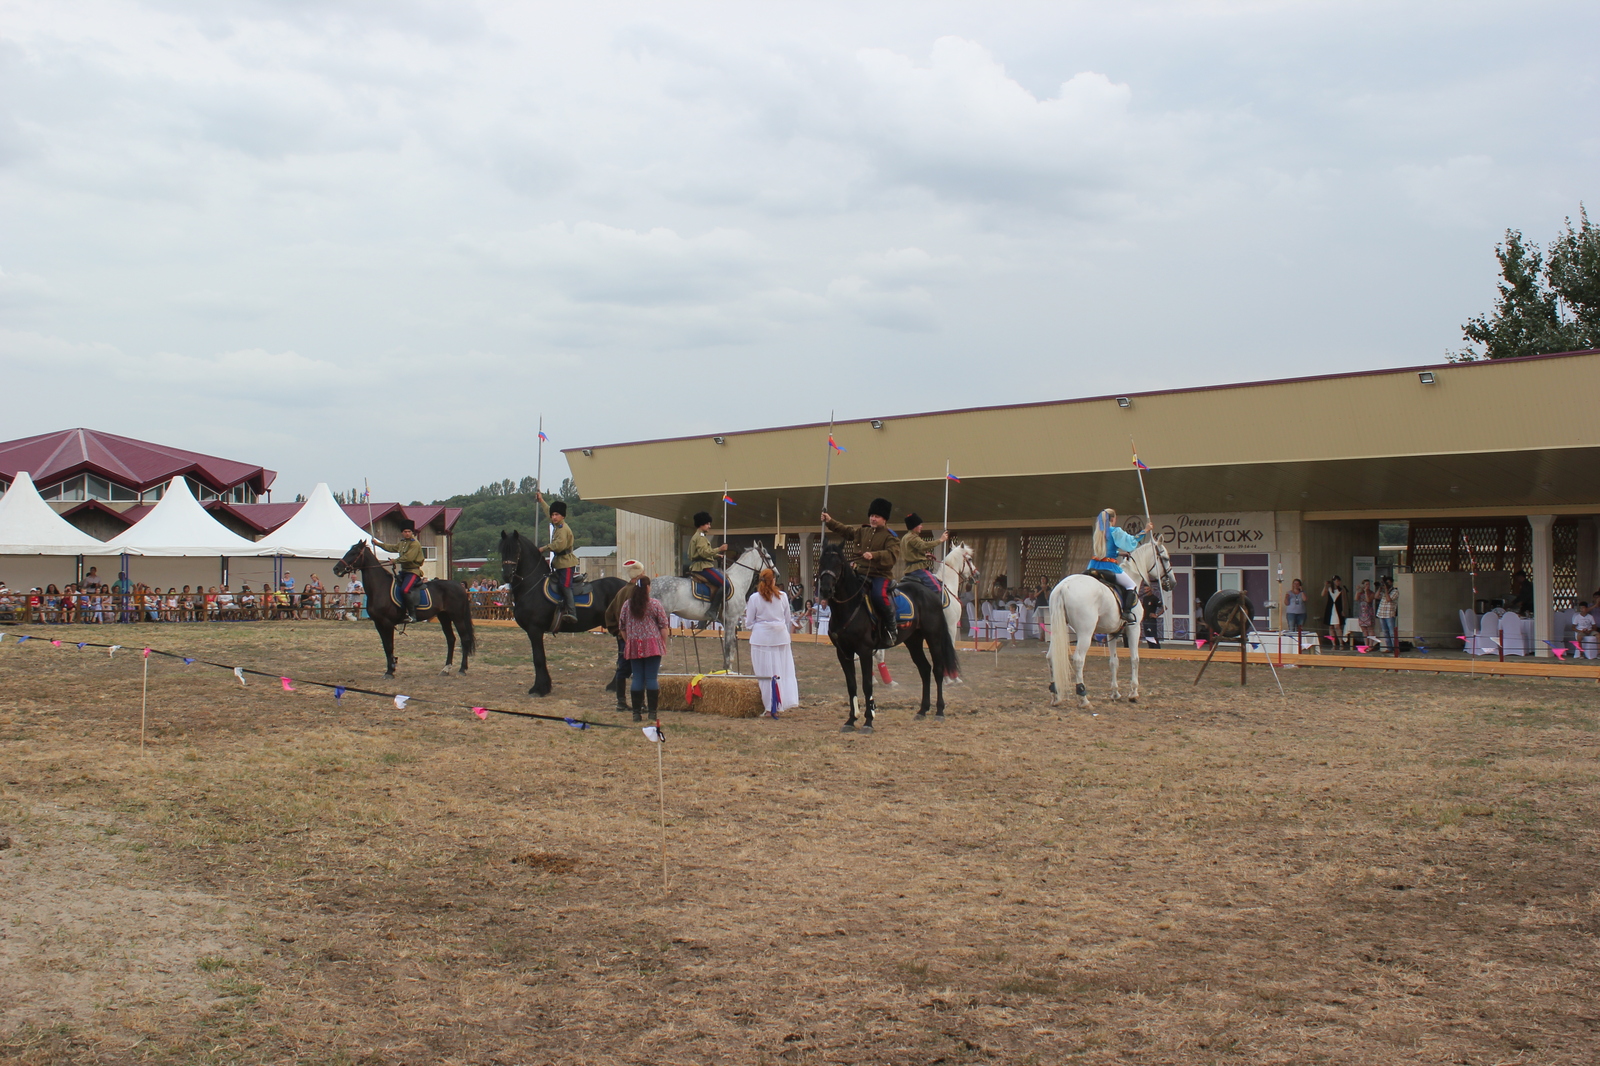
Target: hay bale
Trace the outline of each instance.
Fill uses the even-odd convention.
[[[707,675],[699,682],[703,695],[695,698],[691,708],[686,699],[687,687],[693,676],[686,674],[662,674],[659,678],[661,709],[673,711],[689,710],[734,718],[760,717],[766,710],[761,694],[762,679],[745,676],[721,676]]]

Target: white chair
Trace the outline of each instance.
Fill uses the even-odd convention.
[[[1500,618],[1500,641],[1506,655],[1524,656],[1528,652],[1523,619],[1513,612],[1508,611]]]
[[[1458,611],[1462,635],[1464,637],[1463,650],[1470,654],[1475,654],[1477,631],[1477,619],[1474,612],[1467,609]]]
[[[1501,622],[1500,611],[1491,611],[1482,617],[1472,652],[1477,655],[1497,655],[1500,647],[1500,635],[1499,631]]]

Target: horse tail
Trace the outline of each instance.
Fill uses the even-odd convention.
[[[1053,688],[1058,700],[1064,695],[1068,674],[1067,663],[1071,653],[1071,648],[1065,604],[1065,582],[1059,584],[1051,591],[1049,604],[1050,631],[1047,652],[1052,668]],[[1064,647],[1067,654],[1061,654]]]
[[[952,679],[959,679],[960,673],[957,651],[953,636],[948,625],[942,625],[942,653],[944,660],[946,677]],[[941,610],[940,611],[941,622],[945,621]]]
[[[461,641],[463,655],[476,654],[476,645],[474,624],[472,616],[470,598],[467,598],[463,610],[456,620],[456,625]]]

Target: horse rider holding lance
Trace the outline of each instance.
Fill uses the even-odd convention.
[[[549,511],[552,530],[549,543],[535,548],[540,553],[550,552],[554,554],[552,565],[554,584],[561,594],[563,607],[551,624],[550,633],[559,632],[565,622],[570,620],[576,623],[576,613],[572,586],[574,570],[579,564],[573,550],[575,542],[574,534],[566,522],[567,506],[563,500],[550,501]]]
[[[899,540],[901,556],[905,564],[904,579],[918,581],[937,593],[942,593],[943,587],[933,573],[940,561],[935,555],[936,548],[949,540],[949,532],[944,530],[937,539],[923,539],[923,519],[914,512],[905,516],[906,532]]]
[[[892,598],[893,570],[898,554],[898,540],[887,525],[892,506],[887,499],[875,498],[868,507],[868,523],[853,527],[837,521],[824,511],[821,516],[827,530],[843,535],[853,568],[868,582],[871,598],[877,610],[880,622],[879,648],[889,648],[898,643],[899,637]]]
[[[1153,534],[1153,524],[1147,521],[1144,530],[1136,537],[1118,527],[1116,511],[1112,508],[1105,508],[1097,518],[1093,535],[1093,556],[1088,565],[1089,570],[1102,572],[1111,575],[1121,590],[1121,604],[1124,621],[1130,625],[1135,621],[1134,610],[1137,600],[1137,590],[1133,578],[1125,572],[1119,561],[1118,554],[1130,554],[1139,547],[1144,538]]]
[[[423,568],[426,558],[424,549],[415,536],[414,524],[406,520],[402,522],[400,541],[392,543],[377,542],[377,546],[384,550],[398,555],[396,562],[400,569],[395,578],[395,590],[400,593],[406,616],[406,623],[416,623],[422,585],[424,581]]]
[[[720,618],[727,585],[726,575],[719,566],[719,555],[729,550],[727,545],[712,547],[709,532],[713,520],[710,513],[701,510],[694,515],[695,530],[689,545],[689,572],[691,578],[698,577],[707,583],[709,590],[708,618]]]

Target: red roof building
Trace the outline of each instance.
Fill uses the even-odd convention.
[[[198,499],[250,504],[268,492],[277,474],[263,467],[84,428],[77,428],[0,443],[0,489],[6,489],[19,471],[28,471],[45,500],[66,502],[96,500],[133,503],[158,501],[166,483],[176,476],[185,476]]]

